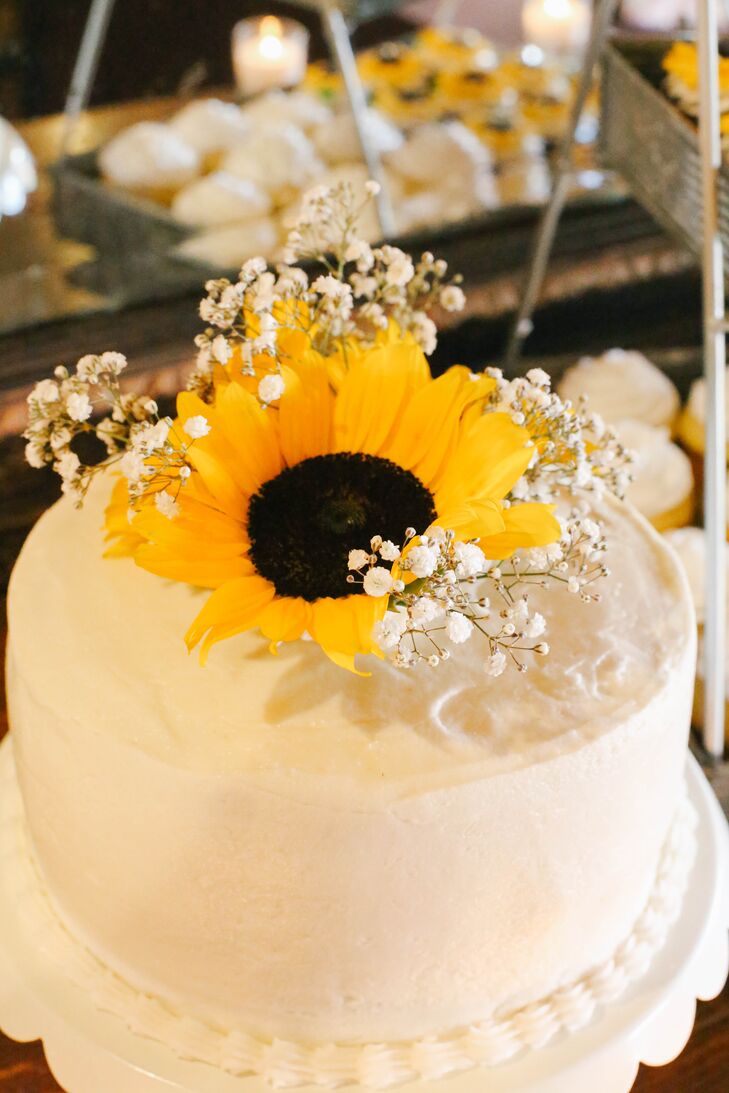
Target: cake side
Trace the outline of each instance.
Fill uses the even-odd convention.
[[[93,561],[100,502],[92,501],[80,516],[59,505],[33,535],[13,577],[8,681],[15,753],[34,850],[52,897],[74,933],[136,986],[162,994],[183,1012],[267,1036],[329,1041],[405,1039],[463,1026],[544,994],[607,957],[628,933],[643,906],[681,790],[696,642],[686,585],[669,551],[637,515],[610,502],[605,506],[617,546],[604,614],[581,620],[576,598],[549,621],[566,642],[565,659],[537,672],[527,695],[473,673],[457,707],[478,713],[475,694],[480,693],[486,731],[478,732],[478,719],[446,718],[448,674],[439,675],[440,721],[435,722],[428,678],[422,704],[411,698],[415,729],[405,732],[409,695],[375,674],[379,719],[372,725],[361,720],[374,707],[324,673],[309,680],[308,722],[276,721],[278,686],[285,690],[291,662],[235,641],[204,669],[173,651],[161,662],[134,630],[135,613],[146,603],[145,630],[165,629],[164,612],[195,611],[192,593],[139,573],[130,562]],[[239,738],[214,719],[218,712],[229,718],[237,695],[241,712]],[[211,695],[211,707],[210,723],[199,716],[196,687]],[[591,628],[582,653],[566,640],[583,625]],[[108,660],[103,636],[111,631],[124,639]],[[623,629],[628,655],[622,657],[615,633]],[[67,516],[83,523],[72,536]],[[146,709],[152,680],[156,704]]]

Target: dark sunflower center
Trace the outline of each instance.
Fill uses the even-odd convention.
[[[407,526],[423,532],[436,517],[432,494],[415,475],[384,458],[356,453],[339,453],[307,459],[265,483],[250,501],[248,520],[251,558],[258,572],[274,584],[278,595],[302,598],[310,602],[325,597],[340,598],[358,590],[346,581],[348,554],[351,549],[368,549],[371,537],[378,534],[400,545]]]

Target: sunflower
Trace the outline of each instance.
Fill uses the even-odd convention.
[[[346,371],[311,349],[283,368],[284,392],[275,407],[264,407],[236,376],[220,374],[211,406],[190,392],[180,393],[171,438],[183,436],[191,418],[204,418],[211,428],[186,451],[192,472],[182,488],[178,482],[167,487],[177,502],[172,520],[148,494],[129,524],[124,479],[117,487],[106,517],[112,553],[130,553],[139,566],[161,576],[212,590],[185,638],[190,650],[200,644],[203,661],[213,643],[257,627],[273,646],[309,634],[335,663],[354,671],[356,654],[379,653],[372,630],[387,608],[388,596],[369,596],[347,581],[349,550],[366,548],[375,534],[400,543],[408,526],[422,533],[434,525],[453,530],[459,540],[477,540],[489,559],[505,558],[519,548],[547,545],[561,533],[549,505],[502,503],[529,464],[535,449],[526,430],[515,425],[508,414],[482,411],[495,381],[456,366],[434,380],[422,351],[407,336],[363,351],[353,346]]]

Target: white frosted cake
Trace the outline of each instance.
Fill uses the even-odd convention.
[[[362,197],[340,184],[311,193],[287,245],[290,259],[324,255],[311,240],[318,230],[338,260],[310,285],[305,271],[246,263],[237,282],[208,282],[197,368],[172,417],[161,417],[156,402],[122,391],[120,353],[90,354],[37,385],[29,398],[28,461],[57,469],[67,496],[40,519],[21,552],[9,591],[8,702],[27,843],[58,961],[98,1005],[187,1058],[279,1085],[389,1085],[489,1065],[581,1025],[645,970],[678,912],[691,858],[683,783],[696,651],[695,618],[685,575],[668,545],[632,507],[619,501],[626,454],[612,431],[553,395],[547,373],[533,368],[523,380],[456,367],[433,379],[426,359],[436,331],[426,307],[462,308],[464,293],[429,252],[416,263],[395,247],[374,248],[351,232]],[[107,468],[82,464],[71,442],[89,430],[108,448]]]
[[[606,959],[631,931],[647,900],[682,789],[695,657],[694,623],[686,583],[667,547],[636,513],[615,503],[606,512],[613,568],[602,603],[588,607],[571,597],[546,605],[554,653],[530,670],[528,687],[508,674],[488,681],[474,657],[465,668],[450,661],[426,678],[381,665],[367,681],[330,665],[312,643],[298,643],[272,658],[263,639],[246,634],[216,647],[204,669],[188,655],[180,637],[199,598],[187,588],[139,571],[130,559],[102,559],[102,507],[109,489],[102,482],[81,513],[63,500],[42,518],[23,549],[10,586],[9,702],[15,754],[35,855],[54,902],[72,932],[139,990],[163,997],[177,1012],[258,1036],[306,1041],[400,1041],[447,1033],[548,994]]]

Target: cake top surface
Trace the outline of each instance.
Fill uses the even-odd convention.
[[[405,794],[517,769],[572,751],[640,712],[667,682],[691,639],[694,621],[686,580],[668,546],[633,510],[609,499],[597,505],[610,545],[610,576],[602,582],[602,602],[587,606],[571,594],[531,595],[546,618],[552,653],[531,666],[526,678],[512,671],[494,679],[484,673],[484,649],[476,642],[467,643],[464,653],[432,670],[403,671],[373,659],[371,679],[362,679],[332,665],[314,643],[297,642],[272,655],[260,634],[247,633],[215,646],[204,668],[186,649],[181,636],[198,611],[203,593],[144,572],[129,558],[103,559],[103,511],[111,490],[107,475],[95,483],[81,512],[65,499],[45,513],[25,544],[12,579],[9,601],[12,663],[24,685],[47,706],[176,766],[229,773],[246,771],[273,788],[306,774]]]

